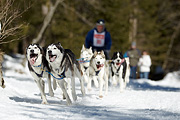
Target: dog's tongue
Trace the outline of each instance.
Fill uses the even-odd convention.
[[[30,60],[30,64],[33,65],[35,63],[36,59],[36,57],[32,57]]]
[[[51,62],[55,61],[56,57],[57,56],[52,56],[54,57],[50,57],[50,60]]]
[[[100,65],[96,65],[98,70],[102,69],[100,68],[103,67],[103,64],[98,64]]]

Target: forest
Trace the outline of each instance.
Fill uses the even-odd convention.
[[[126,52],[130,47],[132,42],[136,42],[137,47],[140,51],[147,50],[151,56],[152,62],[151,72],[150,77],[152,78],[156,75],[158,67],[162,68],[164,74],[171,71],[175,71],[180,69],[180,28],[180,0],[102,0],[31,0],[0,0],[0,50],[6,54],[17,54],[15,53],[25,54],[26,48],[30,43],[37,43],[44,47],[52,43],[60,42],[64,48],[73,50],[78,59],[88,31],[94,28],[95,24],[98,19],[105,19],[106,29],[110,32],[112,40],[112,45],[110,55],[111,55],[116,51]]]

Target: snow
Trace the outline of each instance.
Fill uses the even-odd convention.
[[[51,98],[48,94],[48,90],[46,86],[45,90],[47,98],[49,104],[45,105],[41,104],[41,99],[39,90],[36,84],[33,79],[29,73],[28,69],[21,64],[24,57],[23,55],[18,55],[14,58],[7,55],[5,55],[5,60],[3,63],[3,72],[6,88],[0,88],[0,119],[3,120],[68,120],[131,120],[180,120],[180,71],[175,72],[167,74],[163,80],[157,81],[153,81],[146,79],[131,80],[126,89],[123,93],[120,93],[119,87],[115,87],[109,86],[108,95],[102,98],[98,98],[98,89],[93,87],[92,91],[88,92],[83,98],[80,91],[80,86],[78,80],[76,82],[76,87],[78,99],[72,106],[67,106],[66,101],[62,99],[62,93],[60,89],[55,90],[55,96]]]

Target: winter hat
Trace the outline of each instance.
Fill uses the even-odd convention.
[[[132,42],[131,46],[137,47],[136,46],[136,42]]]
[[[96,25],[105,25],[105,21],[103,19],[99,19],[96,23]]]

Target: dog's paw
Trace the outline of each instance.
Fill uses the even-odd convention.
[[[117,86],[117,83],[113,83],[113,86]]]
[[[72,102],[67,102],[67,105],[70,106],[72,105]]]
[[[112,84],[113,86],[117,86],[117,82],[115,81],[113,81]]]
[[[92,89],[90,88],[88,88],[88,91],[92,91]]]
[[[103,98],[102,94],[101,96],[100,94],[99,98]]]
[[[125,91],[122,89],[120,89],[120,92],[123,93]]]
[[[3,84],[4,85],[0,85],[3,89],[4,88],[7,87]]]
[[[42,101],[41,105],[42,104],[50,104],[46,101]]]

